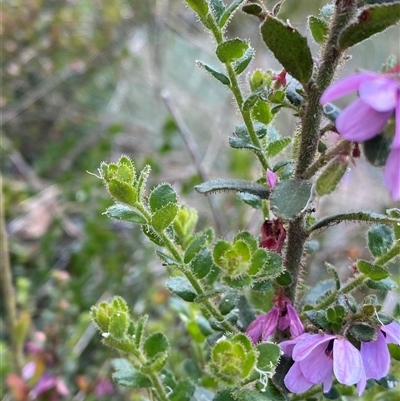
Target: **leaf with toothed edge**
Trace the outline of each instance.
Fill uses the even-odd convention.
[[[254,49],[250,47],[245,51],[244,55],[233,63],[233,67],[235,71],[236,74],[239,75],[245,70],[252,60],[255,53]]]
[[[223,63],[227,63],[232,62],[239,59],[244,56],[245,52],[249,47],[248,43],[240,39],[236,38],[234,39],[228,40],[218,45],[216,49],[216,54],[219,60]]]
[[[218,179],[214,180],[208,181],[199,185],[195,186],[196,191],[202,194],[207,194],[215,192],[223,191],[246,192],[258,196],[262,199],[268,199],[270,193],[269,189],[262,185],[254,183],[250,181],[245,180],[225,179]]]

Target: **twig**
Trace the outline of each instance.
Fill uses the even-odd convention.
[[[22,344],[18,343],[17,328],[17,312],[15,290],[13,284],[8,245],[8,238],[5,225],[4,196],[3,187],[3,179],[1,174],[0,177],[1,196],[0,205],[0,247],[0,279],[2,283],[4,302],[7,313],[9,334],[10,338],[14,372],[20,374],[23,364]]]
[[[189,152],[198,173],[203,182],[208,181],[208,177],[201,160],[197,145],[193,139],[190,133],[188,128],[184,122],[179,112],[173,104],[168,91],[164,90],[161,94],[161,96],[168,110],[172,116],[175,122]],[[209,203],[210,208],[215,224],[217,235],[221,235],[223,231],[223,226],[218,209],[218,207],[213,197],[208,196],[207,199]]]

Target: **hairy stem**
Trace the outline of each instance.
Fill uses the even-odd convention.
[[[379,258],[375,260],[375,264],[382,266],[389,262],[390,260],[400,256],[400,239],[398,240],[397,240],[394,246],[386,253]]]

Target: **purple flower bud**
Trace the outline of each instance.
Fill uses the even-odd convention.
[[[262,224],[261,229],[261,240],[260,247],[268,249],[270,251],[276,252],[280,254],[282,250],[283,245],[286,238],[286,231],[281,220],[277,219],[275,220],[267,220]]]
[[[277,180],[277,175],[273,172],[271,170],[267,169],[266,176],[267,182],[269,186],[271,189],[275,187]]]

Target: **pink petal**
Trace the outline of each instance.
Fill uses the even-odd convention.
[[[271,310],[271,311],[267,313],[262,330],[262,341],[266,341],[269,336],[274,333],[278,326],[280,311],[278,307],[274,306]]]
[[[364,370],[362,370],[361,378],[360,379],[357,384],[357,392],[359,396],[362,394],[365,389],[366,385],[366,376]]]
[[[388,374],[390,366],[390,357],[389,353],[384,336],[380,330],[378,330],[378,335],[377,340],[368,342],[361,342],[361,348],[360,352],[361,354],[365,372],[366,378],[380,379]]]
[[[365,72],[363,73],[357,73],[341,79],[332,85],[327,88],[322,95],[320,101],[322,105],[335,100],[359,89],[359,86],[364,82],[380,76],[378,74],[370,72]]]
[[[304,359],[320,345],[329,341],[336,336],[323,334],[323,335],[318,334],[314,334],[307,337],[298,342],[294,347],[292,357],[295,361],[299,361]]]
[[[271,189],[275,187],[277,180],[277,175],[273,172],[271,170],[267,169],[266,176],[268,184]]]
[[[310,382],[315,384],[322,383],[324,384],[323,392],[328,392],[332,386],[333,377],[332,373],[333,369],[333,360],[325,354],[326,344],[320,344],[311,355],[307,358],[299,362],[299,365],[305,379]]]
[[[387,159],[385,168],[384,173],[384,182],[386,186],[389,190],[391,194],[392,200],[400,200],[400,148],[396,149],[392,149]]]
[[[392,111],[384,112],[379,112],[373,109],[362,100],[358,98],[340,113],[336,121],[336,126],[340,134],[347,140],[357,142],[363,142],[372,138],[381,132],[386,123],[392,114]]]
[[[314,385],[305,379],[300,369],[299,365],[296,361],[290,369],[284,379],[284,382],[287,389],[293,393],[302,393],[306,391]]]
[[[287,355],[292,356],[293,349],[296,344],[300,341],[307,337],[312,336],[308,333],[301,334],[302,335],[291,340],[284,341],[280,343],[279,344],[279,345],[284,353]]]
[[[400,345],[400,327],[399,323],[395,322],[390,323],[381,327],[381,331],[385,333],[386,337],[385,338],[386,343],[393,343],[399,345]]]
[[[396,117],[395,126],[395,133],[391,147],[392,149],[396,149],[400,148],[400,92],[399,95],[397,99],[397,102],[395,112]]]
[[[375,110],[380,112],[391,111],[395,109],[397,102],[398,94],[400,87],[396,81],[390,78],[381,75],[371,80],[367,80],[361,83],[359,89],[359,97],[367,104]]]
[[[22,369],[22,376],[24,380],[28,380],[32,378],[34,376],[36,369],[36,363],[33,361],[29,361]]]
[[[348,340],[343,338],[344,339],[335,339],[333,347],[333,370],[336,377],[339,382],[346,385],[351,385],[360,381],[362,375],[363,365],[361,355],[358,349],[355,348]]]
[[[246,333],[251,339],[254,344],[258,343],[261,336],[262,330],[263,322],[266,317],[266,315],[258,315],[255,320],[250,323],[246,330]]]
[[[289,317],[290,321],[290,332],[293,337],[297,337],[304,333],[304,327],[296,311],[293,307],[292,305],[288,304],[287,307],[287,316]]]

